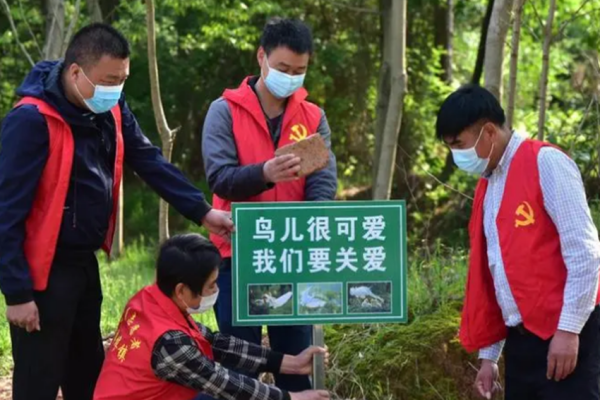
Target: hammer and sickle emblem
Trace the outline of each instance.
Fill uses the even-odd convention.
[[[290,140],[297,142],[298,142],[304,139],[308,136],[308,132],[306,127],[302,124],[297,124],[291,127],[292,132],[290,135]]]
[[[525,227],[531,225],[535,223],[534,213],[532,208],[530,204],[526,201],[525,201],[519,205],[515,213],[517,217],[515,220],[515,227]]]

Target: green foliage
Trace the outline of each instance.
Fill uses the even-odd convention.
[[[458,342],[457,337],[463,291],[466,277],[466,256],[464,252],[438,246],[433,253],[418,252],[411,255],[408,282],[409,321],[407,325],[387,324],[356,326],[349,325],[326,327],[326,339],[332,355],[332,367],[328,374],[329,386],[339,398],[354,398],[376,400],[396,399],[401,400],[431,400],[440,398],[461,400],[475,398],[470,395],[475,372],[470,365],[476,363],[475,357],[464,352]]]
[[[393,399],[404,400],[432,400],[441,398],[453,400],[471,399],[473,378],[475,374],[468,363],[476,363],[475,358],[464,353],[456,338],[459,322],[459,304],[455,303],[441,307],[434,313],[417,318],[407,325],[365,325],[360,329],[350,326],[338,326],[326,329],[326,338],[333,356],[331,369],[328,375],[328,385],[339,398],[353,398],[375,400]]]
[[[105,334],[115,331],[128,300],[141,288],[149,284],[153,281],[154,273],[153,265],[154,255],[153,249],[145,244],[143,240],[129,246],[126,252],[116,261],[108,263],[103,254],[101,257],[101,277],[104,296],[102,312],[102,332]]]
[[[453,50],[454,54],[453,82],[449,86],[441,82],[436,72],[439,64],[430,62],[437,59],[428,34],[432,27],[419,27],[421,45],[409,47],[409,95],[404,106],[409,120],[403,119],[402,133],[409,143],[402,138],[400,145],[406,147],[406,153],[400,151],[398,186],[397,196],[408,198],[413,230],[412,245],[434,245],[440,237],[448,245],[466,246],[465,232],[475,179],[461,173],[446,174],[446,148],[434,139],[435,112],[440,102],[450,89],[471,81],[486,1],[472,2],[456,2]],[[597,22],[600,10],[590,2],[569,0],[559,2],[554,31],[555,39],[552,44],[549,83],[549,103],[544,137],[568,151],[580,167],[590,198],[597,199],[600,194],[599,176],[600,114],[598,85],[600,76],[592,64],[598,65],[597,47],[600,33]],[[544,21],[550,2],[539,0],[525,2],[518,69],[518,82],[514,128],[533,137],[537,132],[539,100],[538,95],[541,70],[543,31],[539,23],[538,14]],[[507,101],[510,43],[505,50],[504,105]],[[440,177],[449,187],[442,185],[431,176]],[[418,3],[423,7],[432,7],[435,2]],[[423,53],[425,62],[414,61]],[[414,101],[412,96],[422,96]]]
[[[195,182],[204,182],[200,141],[202,124],[209,105],[224,89],[237,86],[245,76],[257,73],[259,69],[255,54],[264,22],[276,15],[302,18],[312,26],[315,43],[315,51],[306,81],[312,100],[325,109],[333,134],[333,147],[337,157],[341,188],[369,187],[372,177],[375,109],[381,52],[381,24],[377,0],[345,0],[333,2],[322,0],[188,0],[157,0],[157,41],[162,97],[169,124],[180,128],[175,145],[173,159]],[[455,2],[453,49],[453,80],[447,83],[442,78],[439,10],[445,1],[408,1],[407,71],[408,81],[398,153],[394,197],[408,199],[411,230],[411,244],[433,246],[440,236],[450,245],[464,245],[464,230],[474,179],[454,172],[447,162],[447,150],[434,137],[435,114],[440,103],[451,90],[471,80],[487,1]],[[598,151],[600,144],[600,108],[591,100],[598,97],[598,77],[591,62],[598,59],[596,45],[600,40],[597,23],[600,10],[590,1],[580,10],[581,0],[560,1],[555,25],[550,67],[549,106],[545,132],[548,139],[568,150],[582,169],[588,191],[593,198],[600,197],[600,161]],[[103,3],[104,15],[129,38],[132,47],[131,74],[126,86],[127,98],[144,131],[155,143],[159,143],[152,111],[149,88],[145,16],[145,5],[141,2],[115,0]],[[542,34],[538,16],[544,19],[549,1],[533,0],[526,3],[523,19],[515,129],[536,133]],[[6,114],[16,99],[13,92],[29,68],[4,15],[0,13],[0,117]],[[158,202],[136,178],[126,180],[126,236],[130,242],[142,234],[151,240],[155,237]],[[11,2],[11,11],[21,42],[36,61],[40,59],[44,40],[44,12],[35,0]],[[173,213],[171,222],[174,230],[197,229]],[[76,26],[81,27],[89,21],[84,8]],[[67,21],[74,10],[74,1],[66,0]],[[505,72],[505,97],[507,90],[509,49],[507,45]],[[441,185],[432,176],[438,177],[453,189]]]
[[[126,244],[132,243],[141,238],[147,239],[150,243],[154,243],[158,238],[158,220],[159,198],[149,187],[144,184],[136,176],[127,176],[125,181],[124,226],[124,235]],[[172,207],[170,207],[170,218],[169,222],[171,235],[188,232],[195,232],[207,236],[208,233],[205,228],[192,221],[187,220]],[[201,181],[196,183],[196,187],[204,192],[209,201],[211,197],[206,181]]]

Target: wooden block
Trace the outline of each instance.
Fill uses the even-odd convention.
[[[301,159],[301,168],[297,175],[300,177],[304,177],[322,169],[326,168],[329,162],[329,151],[323,139],[320,134],[316,133],[303,140],[284,146],[276,150],[275,155],[278,156],[289,154],[293,154]]]

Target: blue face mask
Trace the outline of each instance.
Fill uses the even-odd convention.
[[[83,98],[76,83],[75,86],[80,96],[86,105],[93,113],[98,114],[104,113],[109,111],[119,102],[124,85],[112,86],[94,85],[82,70],[81,71],[83,75],[94,88],[94,95],[89,99]]]
[[[267,88],[276,98],[281,99],[287,98],[294,94],[298,89],[302,88],[305,77],[305,74],[299,75],[290,75],[277,70],[269,66],[267,59],[265,55],[265,61],[267,65],[269,72],[267,76],[263,78],[264,81]]]
[[[474,146],[468,149],[451,149],[451,150],[455,164],[461,169],[469,173],[480,175],[484,173],[488,166],[490,161],[490,157],[494,148],[494,143],[487,158],[483,159],[479,157],[476,151],[476,147],[483,133],[483,126],[478,138]]]

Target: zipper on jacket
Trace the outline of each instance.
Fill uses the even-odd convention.
[[[79,166],[77,161],[75,157],[74,158],[75,170],[73,188],[73,206],[72,221],[72,225],[73,229],[77,229],[77,188],[78,172]]]

